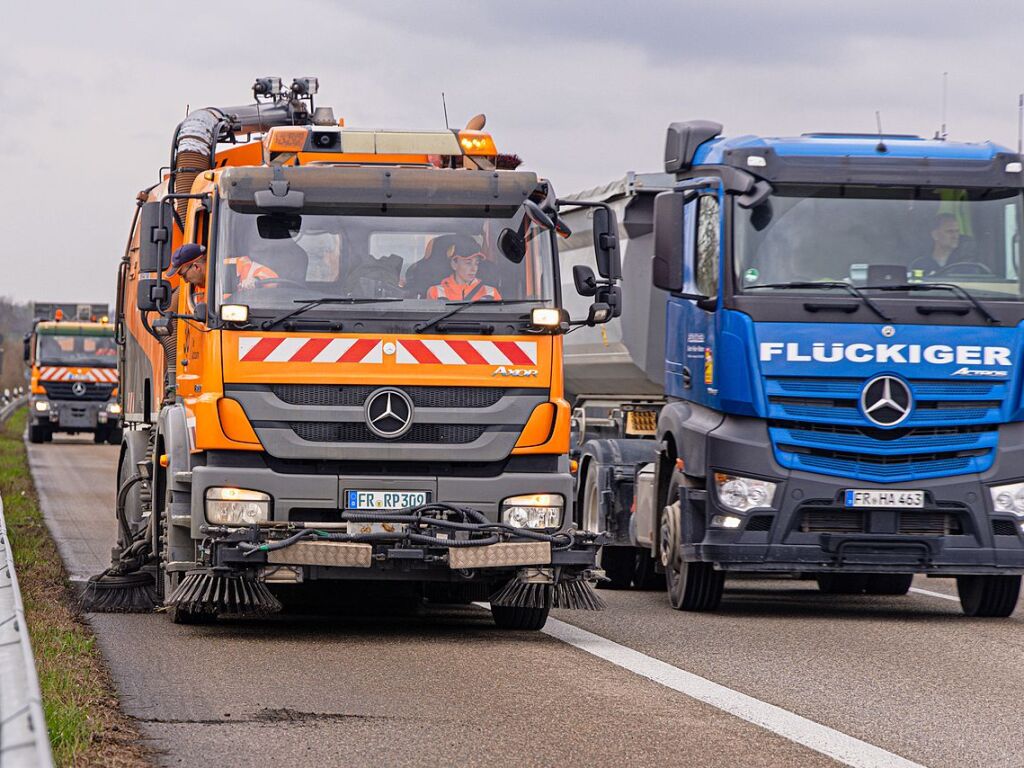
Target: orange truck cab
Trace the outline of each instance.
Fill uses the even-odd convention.
[[[51,304],[35,303],[33,309],[34,318],[33,328],[24,338],[24,359],[29,368],[30,387],[28,436],[32,443],[51,442],[54,432],[72,433],[91,432],[96,443],[119,444],[122,440],[118,394],[117,348],[114,337],[114,326],[108,322],[109,308],[104,304]]]
[[[125,432],[118,483],[144,472],[151,502],[128,496],[126,515],[137,541],[148,536],[159,587],[175,621],[191,621],[229,610],[198,597],[198,584],[217,579],[263,585],[279,597],[307,582],[327,581],[356,595],[360,582],[398,581],[435,602],[489,599],[498,626],[539,629],[551,607],[592,607],[588,583],[598,578],[595,535],[574,531],[569,457],[570,408],[563,394],[562,335],[576,325],[606,322],[618,312],[618,257],[614,214],[595,204],[595,251],[600,278],[588,267],[577,267],[579,291],[595,299],[586,318],[570,318],[562,306],[556,236],[567,236],[551,184],[499,154],[491,136],[481,130],[389,131],[346,129],[327,108],[313,108],[309,77],[284,90],[276,78],[261,78],[254,89],[260,105],[195,111],[177,129],[166,181],[140,194],[130,242],[118,277]],[[204,246],[196,268],[167,277],[172,253],[188,242]],[[456,301],[435,287],[460,283]]]

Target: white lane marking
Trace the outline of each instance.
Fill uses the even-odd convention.
[[[915,587],[911,587],[909,591],[915,593],[937,598],[958,602],[959,602],[959,597],[945,594],[928,590]]]
[[[543,632],[559,640],[676,691],[703,702],[855,768],[923,768],[923,766],[873,745],[783,709],[721,685],[572,625],[549,618]]]

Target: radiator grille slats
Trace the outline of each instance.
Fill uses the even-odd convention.
[[[370,431],[365,423],[357,422],[290,422],[289,426],[298,437],[311,442],[326,443],[381,443],[382,439]],[[462,444],[470,443],[480,438],[487,429],[487,425],[445,424],[414,424],[404,435],[387,441],[391,443]]]
[[[270,387],[276,397],[289,404],[312,406],[362,406],[370,394],[385,385],[325,385],[281,384]],[[402,390],[410,396],[414,405],[419,408],[483,408],[493,406],[501,400],[505,393],[501,387],[451,387],[403,386]]]
[[[68,400],[84,402],[105,401],[109,399],[116,384],[110,383],[78,382],[66,381],[45,381],[41,383],[49,399],[58,400]],[[80,396],[73,393],[72,388],[77,382],[85,385],[85,393]]]

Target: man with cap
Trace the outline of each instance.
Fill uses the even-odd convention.
[[[167,273],[168,277],[179,274],[183,281],[193,286],[191,295],[193,303],[205,302],[206,271],[207,261],[205,246],[196,244],[184,244],[172,254],[170,268]],[[238,257],[229,261],[234,264],[241,288],[252,288],[257,280],[264,280],[279,277],[274,271],[246,257]]]
[[[472,251],[467,242],[460,242],[449,247],[448,255],[452,274],[441,281],[441,283],[430,287],[427,292],[427,299],[461,300],[459,301],[501,300],[501,296],[496,288],[483,284],[477,277],[480,263],[486,258],[479,250]]]
[[[189,243],[181,246],[175,250],[171,257],[171,266],[167,273],[168,278],[178,274],[184,282],[192,286],[192,299],[194,303],[205,302],[206,270],[207,260],[205,247],[199,244]]]

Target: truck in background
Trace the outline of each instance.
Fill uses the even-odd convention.
[[[176,622],[202,622],[222,613],[263,613],[280,607],[274,595],[308,582],[330,582],[353,595],[372,582],[400,582],[440,602],[488,598],[498,627],[538,630],[552,607],[596,608],[588,582],[597,578],[595,537],[574,530],[568,452],[570,411],[563,394],[562,338],[571,327],[608,321],[618,312],[616,226],[603,207],[592,247],[601,277],[589,272],[589,308],[573,320],[562,307],[557,254],[558,207],[552,186],[532,172],[507,169],[479,115],[466,130],[380,131],[341,127],[329,108],[312,108],[315,78],[298,79],[289,90],[278,78],[260,78],[254,89],[258,104],[193,111],[174,133],[170,177],[141,194],[117,288],[126,429],[119,472],[120,553],[110,571],[91,585],[95,602],[114,605],[103,593],[133,587],[138,572],[154,574],[156,595]],[[204,247],[207,267],[202,286],[167,278],[170,253],[186,242]],[[477,276],[452,287],[456,266]],[[259,279],[245,279],[257,264]]]
[[[33,303],[33,328],[24,338],[24,359],[29,368],[30,391],[28,435],[32,443],[50,442],[56,432],[73,434],[90,431],[96,443],[120,444],[121,439],[120,406],[117,400],[118,392],[117,348],[114,338],[114,327],[109,321],[109,308],[107,304]]]
[[[792,138],[722,138],[720,124],[699,121],[673,124],[667,134],[665,174],[634,175],[584,197],[603,199],[622,215],[625,313],[620,322],[575,333],[566,342],[567,390],[575,389],[574,432],[579,519],[584,528],[609,532],[600,562],[617,586],[648,586],[665,580],[673,607],[706,612],[718,607],[727,573],[806,574],[828,593],[905,594],[915,573],[956,578],[963,611],[971,616],[1007,616],[1015,609],[1024,567],[1024,425],[1021,372],[1023,299],[1020,268],[1022,157],[990,143],[969,144],[904,136],[810,134]],[[562,213],[577,238],[586,237],[586,209]],[[575,261],[572,238],[564,243],[563,263]],[[577,370],[594,373],[579,382]],[[598,375],[605,364],[615,375]]]

